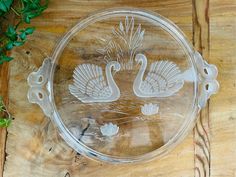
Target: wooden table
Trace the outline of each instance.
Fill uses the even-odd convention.
[[[80,177],[84,176],[97,177],[186,177],[236,177],[236,0],[155,0],[99,0],[95,1],[89,0],[51,0],[50,6],[44,15],[34,20],[33,24],[38,29],[26,45],[13,51],[12,54],[16,59],[9,64],[0,65],[1,84],[0,89],[15,119],[6,132],[4,128],[0,130],[0,137],[1,171],[4,177]],[[141,164],[116,166],[95,162],[79,155],[66,145],[50,122],[44,115],[38,106],[28,103],[26,96],[28,88],[26,80],[28,74],[39,67],[46,56],[50,55],[60,37],[82,17],[94,11],[115,6],[117,7],[130,6],[143,8],[157,12],[175,22],[186,34],[193,43],[196,49],[200,51],[209,62],[215,64],[219,70],[218,78],[221,88],[218,94],[212,97],[205,109],[201,113],[200,118],[193,132],[179,145],[170,153],[162,159]]]

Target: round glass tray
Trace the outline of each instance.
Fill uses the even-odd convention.
[[[28,98],[30,102],[39,104],[46,116],[50,117],[58,129],[60,134],[69,145],[78,152],[91,158],[113,163],[124,163],[148,160],[164,154],[174,147],[184,138],[186,134],[194,125],[198,111],[205,106],[207,100],[212,94],[217,92],[219,85],[216,80],[217,68],[203,60],[200,54],[194,50],[178,27],[165,18],[155,13],[137,9],[108,9],[85,18],[73,27],[61,40],[50,58],[46,58],[39,70],[30,74],[28,78],[29,87]]]

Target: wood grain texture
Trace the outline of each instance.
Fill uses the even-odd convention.
[[[206,108],[202,109],[195,127],[194,132],[194,166],[195,172],[194,177],[210,177],[211,169],[211,159],[210,140],[209,111],[209,103],[207,103]],[[210,44],[209,27],[209,0],[193,0],[193,37],[193,41],[195,49],[199,51],[207,62],[209,59],[209,49]]]
[[[236,174],[236,164],[235,160],[236,156],[236,128],[236,80],[235,82],[236,70],[235,56],[236,40],[235,36],[236,26],[235,17],[236,5],[235,0],[219,1],[197,0],[193,1],[189,0],[159,0],[153,1],[145,0],[134,2],[130,0],[126,1],[120,0],[89,1],[71,0],[66,1],[58,0],[51,0],[50,6],[43,16],[36,19],[33,23],[38,29],[34,35],[30,38],[30,42],[21,48],[17,48],[12,54],[17,59],[11,63],[9,94],[9,104],[10,110],[15,118],[12,125],[8,131],[6,151],[8,155],[6,159],[4,170],[4,177],[80,177],[84,176],[93,177],[178,177],[190,177],[194,176],[199,177],[234,177]],[[60,39],[60,37],[82,17],[94,11],[115,6],[130,6],[139,7],[157,12],[175,22],[184,32],[190,40],[194,39],[194,44],[197,49],[202,52],[204,56],[209,62],[217,65],[219,70],[219,78],[221,85],[221,89],[219,93],[211,98],[207,108],[203,110],[196,128],[181,144],[170,153],[160,160],[154,160],[150,162],[142,164],[120,165],[118,166],[101,163],[90,160],[76,153],[61,139],[56,130],[51,123],[44,115],[38,106],[28,103],[26,96],[28,88],[26,81],[28,74],[39,67],[45,57],[50,55],[55,45]]]
[[[9,63],[5,63],[1,65],[0,66],[0,96],[2,96],[6,107],[8,107],[9,99],[8,90],[9,92],[9,74],[10,76],[9,69],[10,71]],[[0,177],[4,176],[3,175],[5,159],[6,154],[5,149],[6,149],[6,145],[7,129],[5,128],[0,128]],[[5,17],[8,18],[8,21],[14,23],[14,20],[15,14],[10,14]],[[3,32],[6,28],[7,30],[7,24],[3,23],[2,26]],[[6,52],[6,55],[10,55],[10,52]],[[14,1],[13,3],[15,3]]]
[[[0,65],[0,94],[3,98],[3,100],[6,106],[8,106],[8,91],[9,73],[9,64],[7,63],[2,64],[4,65]],[[5,158],[5,153],[6,137],[7,133],[6,128],[0,128],[0,162],[0,176],[2,177],[4,168]]]
[[[219,70],[219,74],[218,79],[221,85],[220,92],[216,96],[211,99],[209,112],[211,129],[211,176],[216,177],[222,176],[227,177],[236,176],[236,140],[236,118],[236,55],[236,0],[227,0],[223,2],[219,0],[215,0],[214,2],[210,1],[210,58],[210,62],[216,64]]]

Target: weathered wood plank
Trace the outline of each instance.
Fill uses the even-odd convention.
[[[219,70],[219,74],[218,79],[221,85],[220,92],[210,100],[210,107],[209,114],[211,118],[210,122],[211,128],[211,154],[212,158],[211,167],[211,177],[218,177],[222,176],[227,177],[232,177],[236,175],[236,150],[235,152],[236,146],[236,97],[236,48],[236,0],[228,0],[224,1],[216,0],[210,2],[210,62],[216,64]]]
[[[204,108],[201,112],[195,128],[194,131],[194,156],[195,172],[194,176],[197,177],[210,177],[211,175],[211,161],[210,138],[210,128],[209,123],[210,119],[209,114],[209,104],[207,104],[206,108]],[[205,60],[209,59],[210,42],[209,35],[209,0],[193,0],[193,41],[195,49],[199,51],[203,56]]]
[[[5,63],[1,65],[0,66],[0,96],[4,97],[3,98],[4,103],[8,108],[9,98],[8,92],[9,90],[9,76],[10,74],[9,69],[10,71],[9,63]],[[0,177],[4,176],[3,175],[5,160],[6,153],[5,150],[6,146],[7,130],[6,128],[0,128],[0,164]],[[14,23],[14,19],[15,15],[14,13],[12,14],[7,15],[8,21]],[[3,30],[6,29],[8,24],[6,23],[4,23],[2,27]],[[10,51],[5,54],[10,55]]]
[[[8,91],[9,73],[9,64],[7,63],[2,64],[4,65],[0,65],[0,96],[4,97],[3,98],[3,100],[6,106],[8,106]],[[0,128],[0,161],[1,159],[0,166],[0,177],[2,177],[4,168],[5,158],[5,153],[6,137],[7,133],[6,128]]]

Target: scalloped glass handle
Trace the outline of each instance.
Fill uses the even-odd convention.
[[[49,74],[52,64],[50,59],[48,58],[46,58],[43,63],[41,67],[38,70],[38,71],[30,73],[27,79],[28,83],[28,84],[30,87],[28,93],[28,98],[29,102],[38,104],[41,108],[45,114],[46,116],[51,117],[51,115],[53,111],[52,106],[49,100],[49,93],[47,89],[47,86]]]
[[[206,106],[207,101],[210,97],[212,94],[216,94],[218,92],[219,88],[219,84],[217,80],[216,80],[218,73],[217,67],[215,65],[209,64],[205,61],[199,52],[195,52],[195,56],[197,67],[199,74],[200,90],[200,94],[198,102],[199,107],[202,108]]]

